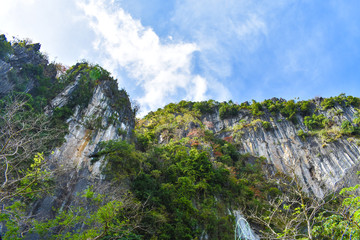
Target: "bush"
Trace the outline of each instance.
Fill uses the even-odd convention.
[[[250,107],[251,107],[251,113],[255,116],[259,116],[265,114],[262,111],[262,105],[254,100],[252,100],[252,103]]]
[[[318,115],[313,114],[312,116],[306,116],[304,119],[304,123],[306,127],[310,130],[313,130],[325,128],[326,124],[330,121],[322,114]]]
[[[0,59],[3,59],[4,60],[8,55],[9,54],[13,51],[12,50],[10,42],[8,42],[4,34],[0,35]]]
[[[194,103],[193,108],[196,110],[200,111],[200,113],[205,114],[209,114],[214,112],[215,108],[218,104],[218,103],[213,100],[209,100],[207,101],[203,101]]]
[[[271,123],[270,123],[267,121],[263,121],[262,124],[262,128],[263,126],[264,130],[268,130],[267,131],[271,129],[272,127]]]
[[[236,104],[235,104],[230,100],[228,103],[224,102],[220,104],[219,114],[220,118],[220,119],[225,120],[223,119],[234,117],[238,114],[240,110],[240,106]]]
[[[293,122],[293,123],[297,123],[296,115],[297,109],[297,105],[294,100],[291,100],[284,103],[283,106],[280,111],[282,115],[286,117],[286,119]]]
[[[322,101],[321,104],[323,110],[328,110],[326,109],[333,108],[335,106],[335,102],[334,98],[330,97],[332,98],[327,98]]]
[[[101,156],[105,156],[105,163],[102,167],[102,171],[106,178],[114,180],[119,180],[136,175],[139,171],[141,166],[142,157],[141,153],[135,150],[135,146],[126,142],[122,140],[109,140],[111,141],[101,142],[100,145],[101,150],[92,156],[93,158],[92,163],[96,162]]]
[[[301,129],[297,132],[297,134],[302,140],[306,140],[306,138],[309,134],[305,132]]]
[[[311,112],[311,105],[309,101],[302,101],[297,104],[300,106],[301,115],[303,116],[306,116],[310,114]]]
[[[355,129],[353,125],[352,125],[350,121],[346,120],[341,124],[341,129],[342,133],[350,135],[354,133]]]

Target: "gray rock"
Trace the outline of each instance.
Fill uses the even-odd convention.
[[[277,171],[282,172],[289,175],[296,174],[308,191],[314,194],[318,197],[322,197],[326,192],[340,189],[345,186],[352,186],[359,183],[359,178],[356,173],[360,167],[360,149],[358,145],[351,141],[345,138],[341,138],[335,141],[324,144],[320,139],[314,136],[308,137],[304,140],[297,136],[297,131],[301,129],[306,131],[306,128],[299,115],[299,124],[295,125],[281,117],[276,118],[270,114],[266,114],[260,118],[265,121],[270,121],[273,127],[272,130],[267,131],[263,129],[260,122],[256,123],[254,127],[245,127],[240,130],[241,137],[237,142],[240,147],[240,153],[250,153],[257,156],[263,156],[267,159],[267,163],[274,166]],[[239,125],[241,120],[249,123],[253,120],[249,110],[241,110],[238,116],[223,120],[220,119],[218,112],[213,114],[204,116],[202,120],[205,126],[212,126],[206,128],[213,131],[220,137],[234,136],[236,131],[232,130],[234,126]],[[355,109],[352,107],[345,107],[337,106],[331,111],[319,111],[338,125],[347,120],[352,121],[355,117]],[[335,111],[342,111],[341,115],[337,116]],[[272,122],[269,118],[273,118]]]

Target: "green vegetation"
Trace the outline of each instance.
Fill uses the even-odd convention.
[[[227,103],[224,103],[226,102],[220,104],[219,113],[219,115],[220,119],[224,119],[232,117],[235,117],[238,113],[240,109],[240,106],[236,104],[234,104],[231,100]]]
[[[250,105],[251,113],[255,116],[260,116],[264,114],[264,112],[262,112],[262,104],[257,102],[254,100],[252,100],[252,104]]]
[[[108,163],[104,165],[102,170],[108,179],[117,179],[121,180],[127,177],[135,176],[140,170],[142,160],[142,156],[141,152],[136,151],[134,145],[130,144],[125,141],[120,140],[116,141],[115,140],[111,140],[106,142],[102,142],[100,146],[101,150],[96,153],[93,157],[95,158],[93,162],[97,161],[100,157],[105,156],[104,160]]]
[[[357,186],[342,189],[340,192],[340,195],[339,199],[336,199],[337,209],[335,210],[324,210],[315,218],[318,223],[312,230],[313,235],[321,239],[360,239],[360,198],[358,194],[359,185],[355,185]]]
[[[270,123],[267,121],[263,121],[262,124],[262,128],[263,126],[264,130],[268,130],[267,131],[271,129],[272,127],[271,123]]]
[[[216,101],[212,100],[207,100],[209,101],[195,102],[193,105],[193,109],[196,110],[200,111],[201,114],[209,114],[214,113],[215,107],[219,104]]]
[[[148,233],[141,232],[147,240],[153,235],[158,236],[158,239],[193,239],[199,236],[204,229],[213,239],[233,239],[233,218],[226,213],[228,208],[239,208],[243,203],[247,206],[255,206],[262,203],[257,198],[261,195],[267,196],[266,184],[259,184],[266,181],[260,170],[262,159],[257,159],[257,165],[246,165],[247,156],[241,156],[233,145],[226,141],[213,140],[212,146],[214,150],[203,148],[198,144],[193,145],[191,139],[178,141],[173,141],[162,146],[156,145],[149,149],[144,159],[142,171],[135,179],[132,184],[132,189],[139,200],[149,204],[152,214],[144,217],[143,224],[153,231]],[[210,156],[213,151],[214,157]]]
[[[301,139],[305,141],[307,139],[305,138],[309,136],[309,133],[305,132],[301,129],[297,132],[297,134]]]
[[[304,119],[304,123],[306,127],[310,130],[313,130],[325,128],[325,126],[329,123],[329,119],[328,119],[322,114],[317,115],[313,114],[312,116],[306,116]]]
[[[356,97],[351,96],[347,96],[344,94],[340,94],[339,96],[327,98],[323,99],[323,100],[321,103],[322,109],[325,110],[332,108],[334,108],[336,105],[337,104],[340,106],[345,107],[352,106],[357,108],[360,107],[360,99]]]
[[[87,129],[95,132],[117,122],[124,122],[125,116],[131,118],[134,113],[125,90],[118,91],[116,81],[100,66],[84,62],[76,64],[58,78],[56,64],[26,64],[8,73],[9,80],[16,84],[14,91],[0,99],[0,125],[2,134],[0,138],[0,182],[0,203],[4,206],[0,214],[0,220],[6,227],[5,239],[22,239],[27,233],[45,239],[158,239],[197,239],[205,235],[210,239],[234,239],[234,216],[230,213],[238,209],[267,239],[354,239],[360,237],[359,223],[360,199],[356,192],[360,186],[343,189],[339,195],[334,193],[323,199],[317,199],[308,194],[297,177],[291,178],[280,173],[270,175],[263,169],[272,168],[264,158],[240,153],[242,136],[252,131],[263,134],[275,134],[279,125],[296,124],[297,135],[304,141],[311,137],[319,137],[325,145],[345,135],[350,141],[357,142],[360,135],[359,99],[342,94],[332,98],[304,101],[273,99],[257,102],[237,104],[231,101],[219,103],[213,100],[198,102],[182,101],[176,104],[172,103],[138,120],[131,141],[123,141],[130,131],[119,128],[117,133],[123,138],[99,143],[92,157],[92,164],[100,163],[102,182],[100,188],[90,187],[53,208],[54,218],[42,219],[30,215],[38,201],[45,197],[55,199],[60,170],[51,165],[48,157],[52,149],[61,143],[68,127],[66,122],[77,108],[81,112],[91,101],[94,91],[100,84],[114,112],[106,124],[102,116],[93,116],[82,119]],[[15,46],[39,53],[40,45],[24,41],[18,41],[12,45],[0,34],[0,58],[5,59]],[[66,105],[52,109],[52,115],[48,116],[43,113],[45,106],[70,83],[74,88]],[[218,113],[221,120],[243,117],[238,124],[213,132],[214,123],[207,121],[209,115]],[[345,119],[352,119],[354,108],[356,112],[353,122]]]
[[[24,234],[35,234],[42,239],[115,239],[140,240],[141,236],[134,234],[133,230],[139,227],[136,222],[140,221],[139,214],[142,210],[140,204],[135,201],[129,196],[122,197],[122,200],[112,199],[102,194],[96,193],[91,186],[77,197],[78,203],[77,207],[70,207],[66,209],[57,209],[55,218],[43,221],[26,218],[26,208],[25,204],[18,201],[7,207],[0,214],[0,221],[5,223],[7,232],[3,235],[4,239],[23,239]],[[27,228],[22,228],[20,222],[26,220]]]
[[[8,56],[8,54],[12,53],[11,43],[7,41],[6,36],[3,34],[1,34],[0,37],[0,59],[5,60],[6,60],[7,56]]]

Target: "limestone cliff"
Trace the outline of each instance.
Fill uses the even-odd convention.
[[[51,116],[62,109],[69,109],[70,115],[66,118],[67,128],[67,133],[64,138],[64,142],[52,152],[50,159],[54,166],[59,171],[56,175],[56,194],[49,196],[36,202],[32,209],[33,214],[37,215],[39,219],[46,219],[53,216],[54,212],[53,209],[57,209],[76,205],[76,196],[90,187],[102,184],[101,178],[101,165],[104,161],[99,161],[91,165],[91,155],[97,152],[100,143],[104,141],[121,139],[130,141],[132,137],[135,121],[134,113],[128,96],[125,90],[118,90],[116,81],[109,76],[105,76],[92,80],[88,74],[89,68],[87,64],[82,63],[73,67],[67,74],[77,73],[71,78],[75,80],[71,82],[48,104],[45,109],[46,114]],[[88,101],[79,101],[73,96],[84,90],[89,97]],[[85,88],[81,80],[87,83],[92,81],[97,82],[91,88]],[[32,238],[37,238],[37,236],[29,236]]]
[[[85,108],[80,108],[80,106],[76,106],[73,114],[67,121],[69,125],[69,131],[65,138],[65,142],[58,148],[55,151],[51,158],[57,159],[59,163],[79,169],[86,166],[95,175],[99,175],[100,162],[95,163],[95,166],[90,164],[91,156],[95,151],[101,141],[115,140],[120,138],[130,140],[135,122],[134,115],[131,109],[131,105],[125,92],[119,92],[120,94],[116,100],[110,99],[109,92],[109,88],[114,87],[109,81],[105,81],[95,87],[91,100]],[[51,108],[62,107],[67,103],[73,89],[77,87],[76,82],[66,88],[56,98],[51,101]],[[111,101],[121,101],[123,105],[120,109],[116,109],[111,105]],[[50,108],[47,109],[50,113]]]
[[[28,101],[30,110],[42,116],[57,130],[66,132],[62,141],[54,140],[58,146],[46,145],[53,153],[46,157],[52,163],[43,168],[51,169],[54,191],[28,203],[26,214],[40,220],[54,219],[58,213],[54,209],[62,210],[80,206],[78,194],[95,185],[101,186],[100,193],[114,197],[104,186],[110,181],[116,182],[116,188],[124,187],[139,202],[150,212],[143,212],[147,230],[138,230],[137,234],[143,235],[145,239],[150,239],[157,234],[164,233],[163,239],[170,239],[175,234],[188,232],[188,238],[223,239],[222,231],[229,233],[227,239],[232,239],[233,223],[236,219],[235,234],[242,235],[246,232],[257,239],[243,218],[262,205],[271,208],[267,203],[286,192],[286,188],[268,177],[279,173],[297,177],[309,192],[321,199],[327,192],[360,183],[356,173],[360,170],[360,99],[342,95],[338,97],[297,102],[280,99],[266,100],[262,103],[244,103],[240,105],[229,102],[218,103],[212,100],[197,103],[182,101],[177,104],[170,104],[136,121],[135,114],[126,91],[118,89],[117,81],[102,67],[84,62],[76,64],[61,75],[54,64],[50,64],[39,51],[40,45],[21,42],[10,44],[11,48],[5,55],[0,53],[0,99],[12,92],[22,92],[18,96],[27,96],[24,101]],[[66,231],[92,229],[89,225],[76,223]],[[88,206],[82,203],[88,214],[97,210],[97,206]],[[114,147],[106,149],[101,143],[110,140]],[[27,235],[27,239],[39,239],[39,234]],[[260,224],[256,233],[267,228]],[[48,234],[59,231],[54,226]],[[31,161],[25,167],[28,172]],[[20,226],[26,230],[25,223]],[[268,208],[263,214],[269,214]]]
[[[36,80],[35,76],[24,76],[23,72],[25,71],[24,67],[31,65],[36,66],[40,65],[43,66],[47,66],[48,62],[46,58],[39,52],[40,44],[22,44],[16,43],[12,45],[11,51],[6,58],[0,58],[0,97],[12,91],[21,91],[28,92],[32,90],[35,85],[37,80]]]
[[[323,196],[325,190],[336,190],[345,186],[352,186],[360,182],[356,172],[360,170],[360,148],[357,140],[349,136],[345,136],[336,138],[336,134],[339,134],[341,124],[346,121],[353,122],[357,111],[352,106],[346,107],[337,105],[330,110],[319,110],[318,114],[322,114],[332,121],[333,126],[328,134],[334,135],[330,140],[325,139],[318,135],[303,137],[298,136],[298,130],[307,131],[303,117],[299,115],[296,116],[298,120],[297,125],[280,115],[274,116],[268,112],[264,115],[259,117],[255,117],[247,110],[241,110],[236,116],[222,120],[219,116],[219,111],[203,116],[201,120],[206,128],[216,133],[219,138],[231,137],[239,147],[239,151],[243,153],[250,153],[257,156],[263,156],[267,159],[267,163],[273,165],[276,171],[282,172],[291,175],[295,173],[313,194],[319,197]],[[262,125],[262,121],[268,121],[272,126],[268,129],[264,129]],[[321,109],[319,102],[315,107]]]

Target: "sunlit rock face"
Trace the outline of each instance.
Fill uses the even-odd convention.
[[[106,191],[101,180],[101,160],[91,165],[91,155],[98,151],[100,142],[104,141],[120,139],[127,140],[131,140],[135,122],[134,114],[131,107],[129,99],[126,92],[118,91],[116,96],[112,95],[109,89],[115,87],[114,82],[108,81],[103,81],[96,86],[89,102],[85,107],[76,106],[72,115],[68,120],[68,133],[66,134],[64,143],[56,149],[50,157],[56,168],[61,169],[56,178],[57,185],[56,188],[56,194],[45,198],[37,202],[32,211],[40,218],[51,218],[55,216],[52,209],[56,209],[71,205],[76,206],[77,202],[77,195],[93,185],[99,185],[103,186],[101,190]],[[71,83],[60,93],[54,98],[46,109],[46,113],[50,115],[56,107],[63,107],[70,101],[72,92],[78,87],[78,77],[75,82]],[[113,104],[121,101],[122,105],[117,104]],[[38,239],[35,235],[34,239]]]
[[[108,87],[110,87],[106,81],[96,86],[89,104],[83,109],[77,106],[73,114],[67,121],[69,125],[68,133],[65,137],[65,142],[53,152],[52,158],[56,159],[59,164],[69,167],[77,169],[84,167],[88,168],[89,171],[95,175],[99,175],[101,160],[93,165],[90,163],[91,155],[95,153],[100,142],[110,140],[125,139],[130,140],[135,122],[134,116],[130,105],[124,105],[120,111],[114,109],[111,105],[111,100],[106,93]],[[51,103],[51,107],[47,109],[49,112],[56,107],[62,107],[67,103],[72,92],[77,85],[75,82],[64,89]],[[125,98],[125,103],[129,102],[126,93],[121,97]]]
[[[272,165],[276,172],[280,172],[291,175],[296,174],[308,191],[314,194],[318,197],[322,197],[327,191],[336,190],[345,186],[352,186],[360,182],[356,173],[360,170],[360,149],[357,143],[352,138],[343,137],[331,142],[326,142],[317,136],[309,136],[304,139],[300,138],[297,133],[301,129],[306,131],[306,127],[302,121],[302,117],[298,116],[299,123],[295,124],[280,116],[274,116],[270,114],[265,114],[260,117],[261,120],[270,122],[272,126],[269,130],[265,130],[262,126],[260,121],[256,122],[250,112],[246,110],[241,110],[237,116],[232,118],[221,120],[218,113],[211,114],[203,116],[202,121],[207,129],[211,130],[216,133],[218,137],[223,138],[228,137],[237,144],[241,153],[250,153],[257,156],[264,156],[268,164]],[[352,107],[346,107],[336,106],[332,111],[318,111],[323,114],[337,125],[340,126],[345,120],[352,121],[355,117],[356,110]],[[237,125],[249,123],[250,127],[244,127],[239,130],[235,130]]]

